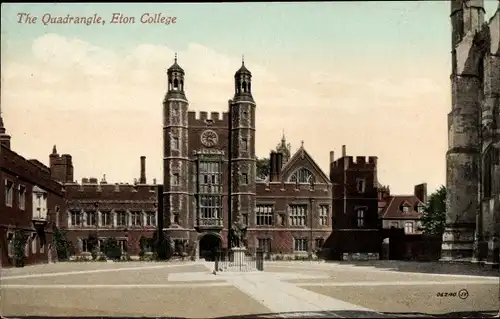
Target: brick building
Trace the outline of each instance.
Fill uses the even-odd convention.
[[[68,237],[75,246],[75,253],[79,255],[89,253],[91,248],[88,242],[89,235],[96,235],[101,243],[105,239],[111,237],[116,239],[121,247],[123,252],[127,252],[132,255],[137,255],[141,249],[139,243],[141,237],[151,238],[157,227],[158,188],[155,181],[151,185],[146,182],[146,157],[140,157],[140,178],[133,184],[124,183],[108,184],[104,175],[101,180],[94,178],[83,178],[80,184],[74,181],[72,159],[71,155],[65,154],[59,155],[55,146],[50,156],[50,167],[53,177],[64,184],[67,203],[67,212],[64,223],[67,228]]]
[[[10,149],[10,136],[6,134],[2,119],[0,115],[0,192],[4,195],[0,197],[0,263],[2,267],[13,266],[14,248],[14,242],[13,238],[15,230],[22,230],[27,237],[25,248],[25,264],[44,263],[50,262],[55,256],[55,250],[53,246],[53,227],[63,223],[63,214],[66,210],[63,188],[61,184],[51,179],[50,169],[36,160],[28,160]]]
[[[442,252],[442,261],[479,261],[498,266],[499,260],[500,214],[500,57],[500,8],[489,21],[485,21],[484,0],[452,0],[451,4],[452,68],[451,76],[452,90],[452,109],[448,116],[448,128],[449,144],[446,156],[447,177],[446,186],[447,190],[446,227],[443,237]]]
[[[379,217],[381,220],[383,229],[397,228],[398,229],[404,229],[404,233],[408,235],[421,234],[420,220],[424,213],[425,205],[427,202],[427,185],[424,183],[415,186],[413,195],[391,195],[388,187],[379,187]]]
[[[228,111],[221,114],[189,111],[189,106],[184,87],[184,70],[175,62],[168,70],[168,88],[164,103],[164,223],[172,238],[194,242],[202,254],[218,247],[228,247],[228,228],[239,216],[247,227],[247,248],[252,249],[260,246],[268,251],[286,253],[301,252],[306,253],[314,248],[314,242],[319,246],[331,231],[331,185],[328,178],[305,150],[303,146],[290,159],[289,146],[282,140],[283,152],[271,154],[269,179],[265,181],[256,181],[255,150],[255,116],[257,109],[252,94],[252,74],[243,64],[234,76],[235,86],[234,98],[228,101]],[[311,185],[313,179],[316,185]]]
[[[353,157],[347,155],[345,144],[342,148],[342,156],[336,160],[332,151],[330,155],[330,179],[333,184],[333,224],[332,233],[325,245],[332,249],[334,254],[333,258],[349,259],[352,254],[362,254],[369,255],[369,258],[378,259],[381,245],[381,225],[378,216],[378,192],[377,157],[373,156],[366,157],[362,156]]]

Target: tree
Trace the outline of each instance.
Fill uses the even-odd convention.
[[[256,174],[258,178],[264,179],[269,175],[270,165],[270,159],[268,158],[257,158],[256,161]]]
[[[99,249],[99,241],[96,232],[91,232],[88,237],[87,242],[87,249],[90,250],[93,261],[94,260],[98,257]]]
[[[28,236],[24,231],[20,229],[16,229],[14,232],[13,237],[13,258],[12,262],[15,267],[24,267],[25,259],[25,249]]]
[[[118,242],[115,238],[111,237],[106,239],[103,243],[102,247],[102,251],[106,257],[112,260],[120,260],[122,253],[121,248]]]
[[[426,205],[424,209],[424,213],[421,219],[421,229],[424,234],[435,235],[442,235],[444,231],[446,218],[446,190],[445,186],[441,186],[441,187],[431,194]]]
[[[67,239],[67,235],[66,232],[56,227],[55,226],[53,235],[54,237],[54,243],[58,260],[62,261],[67,260],[68,260],[71,255],[73,252],[73,246],[71,242]]]

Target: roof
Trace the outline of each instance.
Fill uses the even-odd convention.
[[[251,76],[251,72],[245,67],[244,62],[242,62],[242,65],[238,71],[236,71],[235,76],[236,77],[243,74],[246,74]]]
[[[380,217],[390,219],[390,218],[401,219],[409,218],[410,219],[420,218],[424,214],[417,211],[418,206],[425,206],[425,204],[421,201],[414,195],[395,195],[387,197],[383,202],[379,202],[379,206],[382,210],[379,214]],[[403,206],[408,206],[409,208],[408,212],[404,213],[403,210]]]
[[[301,146],[284,166],[283,166],[281,174],[281,178],[293,172],[297,169],[301,167],[300,162],[306,161],[309,162],[314,170],[325,183],[330,183],[328,176],[324,173],[311,156],[305,149],[302,143]],[[320,180],[315,181],[320,183]]]

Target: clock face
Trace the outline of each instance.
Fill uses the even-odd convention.
[[[218,142],[218,136],[216,132],[212,130],[205,130],[201,135],[201,141],[203,145],[207,147],[211,147],[215,146]]]

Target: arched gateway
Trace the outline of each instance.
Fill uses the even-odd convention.
[[[199,243],[199,258],[203,258],[207,261],[214,261],[216,252],[221,249],[222,245],[220,235],[213,233],[206,233],[200,238]]]

